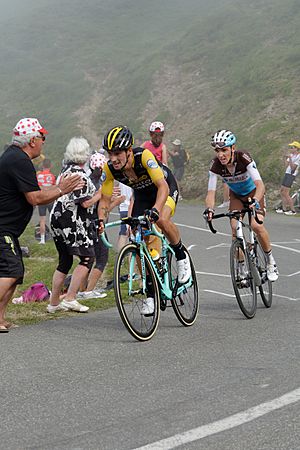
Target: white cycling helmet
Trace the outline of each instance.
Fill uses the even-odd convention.
[[[94,170],[95,168],[99,168],[103,169],[104,166],[107,161],[107,158],[101,153],[98,152],[91,155],[89,163],[91,169]]]
[[[155,122],[152,122],[149,128],[149,131],[152,132],[164,132],[165,128],[163,123],[158,121],[153,121]]]
[[[221,130],[218,130],[212,137],[211,141],[211,145],[215,148],[219,148],[228,147],[234,145],[236,142],[236,138],[234,134],[230,131],[225,129]]]

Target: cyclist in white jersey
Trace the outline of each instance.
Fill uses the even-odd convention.
[[[255,208],[259,221],[263,222],[266,210],[265,207],[265,187],[255,163],[248,152],[236,149],[236,137],[231,131],[222,129],[216,132],[212,137],[211,145],[215,148],[217,155],[213,160],[209,172],[208,190],[205,202],[206,208],[204,214],[208,220],[212,220],[214,213],[216,188],[218,175],[228,185],[230,194],[229,205],[229,211],[240,210],[243,208],[243,203],[247,203],[249,198],[251,198],[250,207]],[[276,281],[278,278],[278,270],[272,252],[269,234],[263,223],[259,224],[253,219],[251,225],[259,240],[268,259],[267,274],[269,281]],[[232,220],[231,223],[233,239],[236,235],[236,220]]]

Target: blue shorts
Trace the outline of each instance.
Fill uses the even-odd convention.
[[[122,223],[120,227],[119,236],[123,235],[124,236],[128,235],[127,234],[127,228],[126,224]],[[128,211],[120,211],[120,219],[122,219],[128,217]]]
[[[46,216],[47,211],[47,209],[49,213],[51,212],[53,205],[53,203],[49,203],[51,204],[41,205],[39,205],[38,208],[40,218],[42,216]]]

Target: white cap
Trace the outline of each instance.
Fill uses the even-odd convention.
[[[178,139],[176,139],[171,143],[176,146],[180,146],[181,145],[181,141]]]

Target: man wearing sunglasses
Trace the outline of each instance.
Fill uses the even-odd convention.
[[[8,332],[13,325],[5,320],[5,314],[6,308],[18,284],[22,284],[24,271],[22,256],[18,239],[24,231],[32,216],[33,206],[38,205],[44,205],[52,202],[62,195],[81,188],[83,184],[81,177],[77,175],[62,177],[57,185],[41,190],[38,184],[35,170],[31,160],[40,155],[48,131],[42,127],[38,120],[34,118],[24,118],[19,121],[13,130],[12,143],[0,157],[0,280],[0,332]]]
[[[266,210],[265,207],[265,187],[255,163],[248,152],[236,149],[236,137],[231,131],[223,129],[216,132],[212,137],[211,144],[217,154],[212,161],[209,173],[208,190],[205,202],[206,208],[203,215],[209,220],[212,220],[214,213],[216,188],[218,175],[228,185],[230,194],[229,201],[229,211],[240,210],[243,208],[243,202],[248,202],[249,198],[251,207],[255,208],[259,221],[263,222]],[[263,223],[259,224],[254,220],[252,220],[252,227],[257,236],[268,259],[267,275],[269,280],[273,282],[278,279],[278,272],[272,251],[269,235]],[[236,221],[232,220],[231,223],[233,239],[236,235],[235,224]]]

